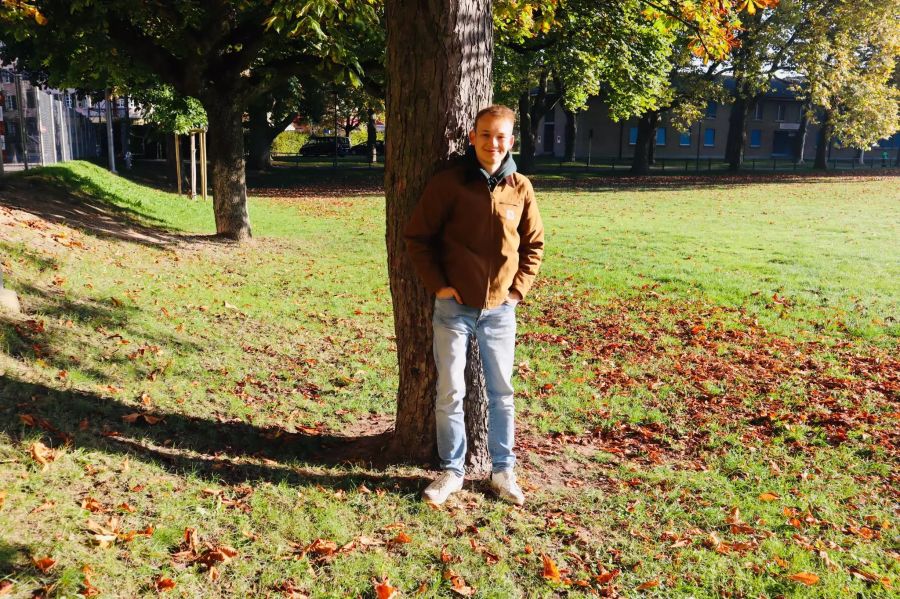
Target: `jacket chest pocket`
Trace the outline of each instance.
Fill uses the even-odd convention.
[[[505,228],[514,230],[517,229],[521,218],[523,207],[523,202],[517,202],[513,199],[500,199],[496,205],[496,215]]]

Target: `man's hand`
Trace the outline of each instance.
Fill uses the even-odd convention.
[[[451,287],[443,287],[437,291],[436,296],[439,299],[455,299],[458,304],[462,304],[463,303],[459,294],[455,288]]]
[[[515,290],[511,290],[508,295],[507,299],[504,302],[509,303],[514,306],[518,304],[523,298],[519,292]]]

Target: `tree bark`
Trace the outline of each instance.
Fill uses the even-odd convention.
[[[655,133],[658,126],[660,114],[658,111],[650,111],[638,117],[638,131],[634,151],[630,173],[634,175],[646,175],[650,173],[651,155],[655,141]]]
[[[742,165],[744,157],[744,151],[746,144],[746,123],[751,103],[745,98],[738,95],[733,102],[729,116],[729,125],[726,143],[725,156],[726,160],[729,164],[729,170],[734,171],[739,170]]]
[[[532,126],[531,118],[530,91],[525,91],[520,95],[519,102],[519,158],[517,162],[517,169],[525,174],[534,172],[535,162],[535,155],[536,137],[535,132]]]
[[[399,374],[398,402],[392,450],[404,459],[431,462],[436,454],[434,395],[436,377],[431,348],[433,299],[418,279],[405,250],[402,232],[429,178],[453,156],[464,151],[477,109],[490,103],[492,92],[492,21],[490,0],[388,0],[385,5],[387,29],[387,122],[385,179],[388,270],[393,303]],[[469,374],[466,406],[471,472],[486,461],[486,422],[468,422],[479,419],[477,406],[484,402],[483,384],[478,384],[474,373]],[[470,350],[469,366],[481,367]]]
[[[816,149],[814,168],[824,170],[828,168],[827,164],[828,152],[829,147],[832,141],[833,133],[832,112],[829,110],[824,113],[820,130],[819,137]]]
[[[252,236],[247,205],[243,132],[242,123],[243,107],[225,94],[213,93],[202,99],[208,120],[208,156],[212,171],[213,205],[217,235],[237,241],[246,241]]]
[[[565,130],[565,136],[566,136],[564,160],[567,162],[575,162],[575,146],[577,129],[576,114],[575,112],[564,108],[563,111],[566,117]]]

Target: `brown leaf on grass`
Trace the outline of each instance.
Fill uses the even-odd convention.
[[[21,422],[25,425],[34,427],[36,424],[34,416],[26,413],[27,414],[20,414],[18,415]]]
[[[85,597],[92,597],[100,595],[101,591],[92,584],[90,580],[90,577],[93,573],[91,566],[86,564],[86,565],[82,567],[83,579],[80,591],[80,594]]]
[[[852,576],[869,582],[882,584],[885,588],[892,588],[892,583],[889,577],[883,577],[873,573],[860,570],[854,567],[850,567],[849,570]]]
[[[373,580],[373,586],[376,598],[377,599],[393,599],[397,596],[399,592],[398,588],[391,585],[387,577],[383,576],[381,581]]]
[[[452,559],[452,557],[447,550],[445,545],[441,548],[440,557],[440,561],[445,564],[449,564]]]
[[[124,502],[118,506],[116,507],[120,510],[124,512],[131,513],[136,512],[135,508],[126,502]]]
[[[158,592],[168,591],[175,588],[176,584],[172,579],[168,578],[160,577],[155,580],[155,587]]]
[[[119,519],[116,517],[110,517],[104,525],[91,519],[87,520],[86,527],[93,536],[93,540],[102,548],[108,547],[114,544],[119,538]]]
[[[392,544],[404,544],[412,542],[412,538],[404,532],[400,531],[391,541]]]
[[[50,509],[56,507],[56,501],[46,501],[27,513],[32,514],[39,514],[39,513]],[[2,497],[0,497],[0,505],[3,505]]]
[[[467,597],[476,594],[477,588],[468,586],[462,577],[457,575],[451,575],[450,579],[451,591],[461,596]]]
[[[770,492],[765,492],[759,495],[759,500],[766,502],[770,502],[775,501],[780,498],[777,494]]]
[[[799,572],[795,574],[787,575],[786,578],[793,581],[801,583],[807,586],[811,586],[817,584],[820,580],[819,576],[813,573],[807,572]]]
[[[542,577],[547,580],[558,583],[561,581],[561,577],[560,572],[555,562],[550,557],[545,554],[542,554],[543,567],[542,572]]]
[[[93,513],[101,513],[107,511],[105,507],[96,499],[92,497],[88,496],[82,501],[81,506],[82,509],[85,509]]]
[[[56,453],[41,442],[34,442],[30,447],[30,452],[32,457],[37,463],[41,465],[41,470],[42,472],[47,470],[50,463],[56,459]]]
[[[649,589],[658,587],[660,583],[658,580],[654,579],[645,582],[639,585],[636,589],[638,591],[648,590]]]
[[[155,416],[151,414],[135,412],[122,416],[123,421],[129,424],[137,424],[140,420],[149,425],[154,425],[164,420],[164,417]]]
[[[43,573],[45,574],[49,572],[56,564],[56,560],[52,559],[49,555],[45,557],[41,558],[32,557],[32,561],[35,567]]]
[[[3,596],[11,594],[13,590],[13,584],[10,580],[0,581],[0,596]]]
[[[608,572],[604,571],[593,578],[599,584],[607,584],[617,577],[621,571],[620,569],[616,569]]]

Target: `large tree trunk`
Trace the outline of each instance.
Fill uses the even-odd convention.
[[[434,403],[435,373],[431,348],[433,299],[421,284],[406,254],[402,231],[430,176],[453,156],[464,151],[476,111],[491,101],[492,23],[490,0],[387,0],[386,5],[387,39],[387,122],[387,151],[385,175],[388,270],[392,296],[399,371],[398,405],[392,449],[406,459],[433,461],[436,449]],[[487,424],[474,404],[483,405],[485,393],[474,372],[469,372],[466,407],[471,472],[482,470],[487,462]],[[470,365],[479,365],[470,351]]]
[[[203,103],[207,113],[209,127],[208,136],[208,157],[212,172],[213,204],[217,235],[237,241],[244,241],[252,237],[247,206],[247,198],[242,121],[243,108],[225,94],[212,93]]]
[[[264,104],[253,104],[248,109],[248,157],[247,168],[256,171],[268,170],[272,167],[271,144],[274,138],[272,134],[272,127],[270,126],[268,112]]]
[[[738,96],[734,101],[731,107],[729,118],[729,125],[726,143],[725,154],[726,161],[729,163],[729,170],[734,171],[739,170],[742,165],[744,157],[744,149],[746,145],[746,123],[751,103],[746,98]]]
[[[564,160],[567,162],[575,162],[575,146],[577,129],[576,116],[575,112],[564,108],[563,111],[566,117],[565,128],[565,136],[566,140],[565,145],[565,151]]]
[[[658,126],[660,113],[657,111],[650,111],[638,117],[638,131],[630,173],[634,175],[645,175],[649,174],[651,161],[651,152],[655,143],[656,131]]]
[[[827,168],[828,151],[832,141],[833,133],[832,112],[829,110],[824,113],[819,134],[815,157],[814,168],[823,170]]]
[[[532,126],[530,92],[525,90],[520,96],[519,101],[519,157],[517,161],[517,166],[518,170],[526,174],[534,172],[535,162],[536,134]]]

